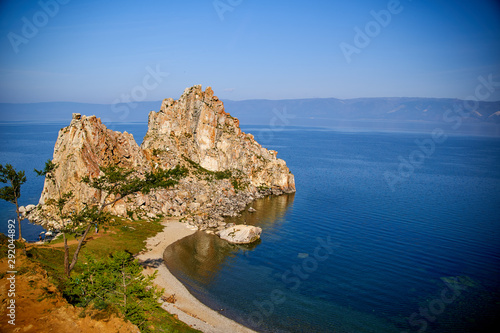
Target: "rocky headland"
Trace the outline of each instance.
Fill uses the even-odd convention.
[[[100,167],[114,165],[132,170],[139,176],[158,168],[170,169],[178,165],[187,168],[188,174],[173,187],[166,189],[157,189],[147,194],[139,193],[121,200],[106,208],[111,214],[133,218],[153,218],[173,216],[201,230],[219,231],[228,227],[224,221],[224,216],[237,216],[251,201],[266,195],[278,195],[295,191],[294,177],[282,159],[277,158],[277,152],[262,147],[252,136],[241,131],[238,120],[225,112],[223,104],[208,86],[204,92],[200,84],[186,89],[178,100],[164,99],[159,112],[151,111],[148,120],[148,130],[141,145],[137,144],[132,134],[110,130],[97,117],[74,114],[70,124],[60,130],[55,146],[52,162],[58,165],[53,177],[55,181],[45,179],[44,188],[37,209],[25,209],[25,215],[33,222],[38,223],[49,229],[57,229],[61,226],[45,204],[49,199],[57,199],[60,193],[72,191],[73,197],[67,205],[68,209],[80,209],[84,203],[100,201],[101,193],[81,181],[82,177],[99,177]]]

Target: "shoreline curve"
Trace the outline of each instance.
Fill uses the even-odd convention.
[[[206,333],[224,333],[228,332],[243,333],[256,333],[256,332],[224,316],[205,305],[193,296],[187,289],[168,269],[163,261],[163,253],[167,247],[177,241],[194,233],[195,229],[191,229],[184,223],[179,222],[178,220],[166,219],[161,224],[165,226],[162,231],[146,240],[146,250],[140,253],[136,258],[146,267],[143,273],[149,275],[157,271],[157,275],[153,283],[166,291],[163,294],[167,296],[175,294],[176,303],[162,302],[161,308],[174,315],[177,315],[178,319],[192,327]]]

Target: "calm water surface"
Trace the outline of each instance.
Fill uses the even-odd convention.
[[[297,194],[262,199],[250,205],[257,209],[256,213],[246,213],[230,222],[253,224],[264,228],[261,242],[248,247],[230,245],[211,235],[199,232],[176,243],[166,249],[164,256],[168,266],[196,297],[223,314],[259,331],[278,332],[451,332],[482,332],[484,323],[492,319],[498,309],[500,280],[500,219],[498,214],[500,181],[500,143],[498,139],[471,137],[449,137],[445,142],[436,145],[434,153],[416,170],[391,190],[383,176],[386,171],[397,174],[400,156],[407,158],[417,147],[414,141],[429,138],[428,134],[374,133],[347,133],[313,130],[291,130],[276,133],[266,147],[278,150],[278,156],[285,159],[296,178]],[[314,251],[329,238],[333,251],[324,258],[326,252],[321,252],[323,261],[315,260]],[[258,133],[258,127],[246,131]]]
[[[384,177],[385,172],[397,173],[400,156],[406,159],[417,147],[415,139],[429,139],[429,134],[373,133],[346,133],[323,130],[297,129],[275,132],[260,139],[261,128],[246,127],[245,131],[253,133],[268,148],[277,150],[296,176],[297,194],[265,198],[252,203],[257,213],[246,213],[231,222],[259,225],[264,229],[261,241],[250,246],[232,246],[214,236],[199,232],[174,244],[165,251],[166,262],[175,275],[202,301],[226,315],[260,331],[275,332],[484,332],[483,326],[498,310],[500,283],[500,192],[500,139],[451,136],[444,142],[436,145],[434,153],[391,191]],[[21,205],[38,202],[44,179],[35,176],[32,168],[40,168],[51,157],[58,130],[68,124],[0,124],[0,164],[10,163],[27,173],[28,181],[22,190]],[[147,129],[147,124],[118,124],[113,129],[131,132],[140,143]],[[23,221],[23,236],[34,241],[42,229]],[[4,221],[15,216],[13,205],[0,201],[0,219]],[[329,242],[330,252],[319,252],[323,261],[315,260],[315,252],[322,243]],[[6,223],[0,223],[0,232],[7,232]]]

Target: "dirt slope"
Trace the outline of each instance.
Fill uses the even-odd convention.
[[[101,320],[96,320],[99,314],[89,315],[81,318],[82,309],[76,308],[67,303],[55,286],[48,280],[46,272],[37,264],[32,262],[20,254],[17,254],[16,267],[19,271],[16,277],[16,317],[15,326],[8,323],[7,310],[7,302],[11,301],[8,295],[10,282],[6,279],[11,275],[6,274],[8,267],[6,258],[0,260],[0,332],[26,332],[85,333],[140,332],[136,326],[115,316]]]

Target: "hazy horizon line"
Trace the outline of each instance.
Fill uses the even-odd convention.
[[[283,101],[306,100],[327,100],[331,99],[343,101],[349,100],[364,99],[426,99],[445,100],[449,100],[470,101],[473,99],[467,99],[455,97],[428,97],[406,96],[386,96],[384,97],[358,97],[348,98],[326,97],[318,97],[296,98],[277,99],[259,98],[244,99],[238,100],[223,98],[220,99],[223,101],[237,102],[252,101]],[[104,105],[127,104],[125,103],[106,103],[90,102],[68,101],[48,101],[26,102],[4,102],[0,101],[0,104],[31,104],[54,103],[66,103],[83,104],[100,105]],[[161,103],[165,99],[173,97],[168,97],[163,99],[158,100],[154,100],[134,101],[133,103],[157,102]],[[500,102],[500,100],[483,100],[478,102],[484,102],[491,103]]]

